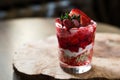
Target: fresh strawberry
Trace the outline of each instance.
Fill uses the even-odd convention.
[[[55,21],[57,23],[61,24],[62,26],[62,22],[60,18],[56,18]]]
[[[69,30],[73,25],[72,21],[68,19],[64,19],[63,21],[63,25]]]
[[[69,14],[69,16],[73,16],[74,15],[79,16],[80,14],[80,23],[84,26],[88,25],[90,23],[91,19],[84,13],[80,10],[78,9],[72,9]]]
[[[84,16],[82,16],[80,17],[81,21],[80,24],[81,22],[82,26],[88,26],[86,25],[90,24],[90,19]]]
[[[78,9],[72,9],[69,14],[70,16],[74,15],[78,16],[81,15],[79,16],[84,16],[89,19],[90,19],[85,13]]]

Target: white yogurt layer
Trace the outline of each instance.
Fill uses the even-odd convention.
[[[89,51],[93,48],[93,44],[92,43],[88,45],[84,48],[86,49],[84,49],[80,47],[78,52],[71,52],[70,50],[61,48],[59,49],[62,50],[64,53],[65,54],[70,57],[75,57],[85,52],[85,51]]]

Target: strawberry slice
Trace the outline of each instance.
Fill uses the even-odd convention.
[[[91,19],[85,14],[85,13],[78,9],[72,9],[69,14],[69,16],[73,16],[74,15],[79,16],[80,14],[80,23],[84,26],[85,26],[89,24],[90,24]]]
[[[86,26],[90,24],[91,19],[86,17],[87,16],[82,16],[80,17],[81,21],[80,23],[84,26]]]
[[[56,28],[57,27],[61,27],[62,29],[62,22],[60,18],[56,18],[55,21]]]
[[[61,24],[62,26],[62,20],[61,22],[60,18],[57,18],[56,17],[55,22]]]
[[[63,21],[63,25],[69,30],[73,25],[72,21],[68,19],[64,19]]]

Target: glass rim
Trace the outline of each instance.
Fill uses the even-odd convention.
[[[91,26],[91,25],[95,27],[97,26],[97,24],[93,19],[92,21],[91,19],[90,24],[87,24],[89,25],[79,27],[79,28],[83,27],[82,28]],[[60,23],[56,22],[55,23],[56,27],[63,29],[67,28],[66,27],[61,25]],[[74,29],[76,28],[72,28],[70,29]]]

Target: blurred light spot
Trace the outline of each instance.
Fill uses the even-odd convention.
[[[0,18],[5,18],[6,15],[7,17],[7,12],[3,11],[0,11]]]
[[[48,7],[48,10],[47,17],[51,17],[54,13],[55,5],[54,3],[49,3],[47,7]]]
[[[24,14],[26,11],[27,10],[23,8],[19,10],[19,14]]]
[[[67,6],[71,3],[68,1],[61,1],[59,4],[62,6]]]
[[[30,7],[33,11],[40,11],[41,8],[40,5],[34,5]]]

